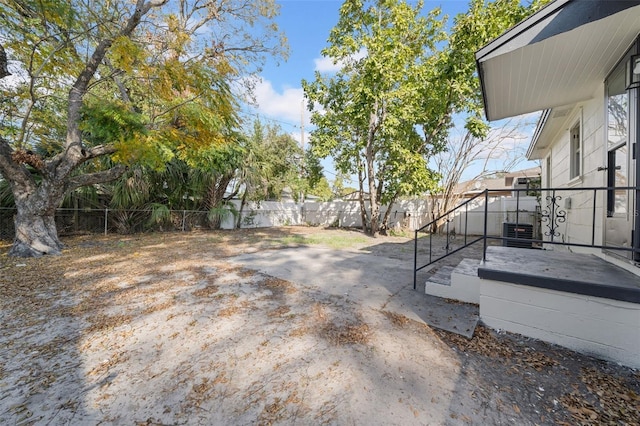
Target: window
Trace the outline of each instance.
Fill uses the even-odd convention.
[[[570,178],[573,179],[579,177],[581,173],[581,167],[582,157],[581,148],[580,121],[571,128],[570,133]]]

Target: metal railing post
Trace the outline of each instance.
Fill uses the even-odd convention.
[[[108,230],[108,208],[105,208],[104,225],[104,235],[107,236]]]
[[[555,218],[556,210],[555,206],[556,202],[556,192],[554,188],[552,191],[551,205],[550,210],[550,218],[549,216],[550,224],[550,238],[551,242],[554,242],[555,230],[556,229],[555,222]]]
[[[520,199],[520,195],[521,191],[517,189],[516,194],[516,224],[519,224],[519,214],[520,208],[519,210]]]
[[[593,194],[593,200],[592,221],[592,245],[595,245],[595,228],[596,212],[596,208],[597,204],[596,201],[597,193],[597,189],[594,189]]]
[[[468,204],[465,204],[465,225],[464,240],[464,244],[467,245],[467,241],[468,225]]]
[[[416,229],[414,232],[414,258],[413,285],[413,289],[416,290],[417,288],[417,260],[418,240],[418,232]]]
[[[433,262],[432,261],[432,238],[433,232],[431,231],[429,231],[429,263]]]
[[[447,215],[446,224],[446,240],[445,251],[448,255],[450,249],[449,245],[450,227],[450,220],[448,216]]]
[[[489,190],[485,189],[485,196],[484,215],[483,246],[483,252],[482,261],[484,262],[486,261],[487,241],[488,218],[488,191]]]
[[[519,238],[519,210],[520,194],[521,190],[516,190],[516,218],[515,237],[517,241]]]

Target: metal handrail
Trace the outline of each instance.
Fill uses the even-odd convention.
[[[456,210],[464,206],[469,204],[472,201],[478,198],[483,195],[487,191],[489,190],[485,189],[484,191],[463,202],[430,222],[427,224],[416,230],[415,232],[421,232],[421,231],[439,221],[443,218],[449,215]]]
[[[428,263],[420,267],[417,266],[417,256],[418,250],[417,246],[418,242],[418,233],[428,228],[438,224],[442,220],[463,207],[468,210],[468,204],[484,195],[485,199],[485,207],[487,204],[488,191],[486,188],[484,191],[461,203],[420,228],[414,231],[414,262],[413,285],[413,289],[417,290],[417,272],[427,267],[436,262],[478,242],[484,239],[486,245],[486,213],[485,216],[485,236],[477,238],[470,242],[467,241],[467,221],[468,215],[465,214],[465,244],[454,250],[449,251],[449,243],[450,233],[448,225],[449,225],[449,221],[447,218],[447,243],[445,255],[441,256],[434,260],[431,255],[432,251],[432,233],[429,234],[430,242],[429,259]]]
[[[569,188],[563,187],[541,188],[513,188],[508,190],[516,195],[516,225],[520,224],[520,194],[523,192],[540,194],[549,193],[545,198],[546,205],[540,205],[539,220],[540,226],[544,221],[547,230],[544,234],[548,239],[519,238],[517,228],[515,237],[502,236],[498,237],[488,235],[489,197],[491,193],[504,193],[504,190],[494,190],[486,189],[441,215],[415,231],[414,236],[414,289],[417,289],[417,272],[436,262],[441,260],[479,241],[483,241],[483,261],[486,260],[486,255],[488,240],[515,241],[553,245],[613,250],[636,253],[640,254],[640,238],[629,247],[613,246],[605,243],[596,244],[595,231],[597,214],[597,197],[599,191],[604,191],[606,195],[614,191],[635,191],[635,200],[640,200],[640,187],[633,186],[617,187],[609,186],[605,187],[579,187]],[[574,193],[587,192],[593,192],[591,210],[591,243],[579,243],[554,240],[561,235],[557,228],[567,220],[566,208],[557,203],[564,197],[557,195],[558,192],[570,192]],[[446,218],[447,222],[446,234],[447,240],[444,254],[436,259],[432,258],[432,245],[430,232],[429,253],[429,262],[418,268],[418,232],[435,225]],[[468,207],[469,203],[484,196],[484,212],[483,235],[470,242],[467,239],[467,231]],[[449,250],[450,233],[448,217],[462,209],[465,208],[465,237],[464,244],[454,250]]]

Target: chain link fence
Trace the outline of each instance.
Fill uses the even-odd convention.
[[[208,211],[176,210],[170,210],[163,220],[156,220],[152,210],[122,210],[100,209],[67,209],[61,208],[56,211],[55,218],[57,230],[60,236],[91,233],[102,233],[106,235],[114,233],[125,234],[148,232],[189,231],[196,229],[219,229],[222,221],[226,219],[227,214],[213,214]],[[14,219],[16,208],[0,208],[0,240],[12,241],[15,234]]]

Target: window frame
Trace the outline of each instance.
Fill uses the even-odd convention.
[[[580,117],[570,128],[569,133],[570,142],[569,145],[570,156],[569,167],[569,176],[570,180],[573,180],[581,178],[583,171],[583,159],[584,157],[583,152],[582,121]],[[574,131],[578,134],[577,141],[574,138]]]

